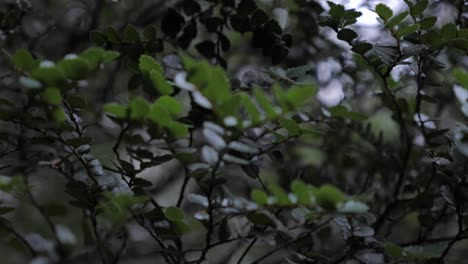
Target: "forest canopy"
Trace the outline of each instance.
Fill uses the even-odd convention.
[[[371,264],[396,263],[465,263],[468,256],[468,58],[468,0],[323,1],[319,0],[150,0],[146,1],[116,0],[4,0],[0,2],[0,260],[6,264],[101,263],[105,264],[158,263],[298,263]]]

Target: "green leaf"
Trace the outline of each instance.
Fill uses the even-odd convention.
[[[411,10],[411,14],[416,17],[417,16],[421,15],[427,7],[428,5],[428,1],[426,0],[420,0],[415,4],[414,4],[412,8],[409,10]]]
[[[258,124],[260,121],[260,114],[257,108],[250,97],[244,93],[242,93],[240,94],[242,103],[253,124]]]
[[[51,104],[56,105],[60,104],[62,98],[61,93],[59,89],[55,87],[48,87],[42,92],[42,96],[45,101]]]
[[[468,40],[466,39],[454,39],[456,40],[452,40],[454,41],[452,42],[455,47],[462,50],[467,51],[468,51]]]
[[[412,33],[416,32],[419,28],[420,27],[419,24],[415,24],[408,26],[397,31],[396,34],[399,38]]]
[[[17,69],[23,71],[27,71],[33,68],[34,66],[34,60],[32,56],[27,50],[23,49],[18,49],[15,53],[13,57],[13,63],[16,68]]]
[[[317,91],[317,87],[315,85],[311,84],[298,84],[300,85],[295,85],[288,89],[286,96],[290,104],[295,107],[299,107],[300,106],[311,98],[316,95]]]
[[[140,38],[139,34],[137,30],[134,26],[129,24],[124,28],[123,35],[123,40],[130,43],[136,43],[140,42]]]
[[[147,116],[148,118],[157,124],[164,127],[168,126],[171,124],[172,120],[168,112],[164,107],[159,104],[155,103],[153,103],[150,108],[150,111]]]
[[[264,213],[260,212],[250,212],[246,215],[247,217],[247,219],[256,225],[263,226],[273,226],[274,224],[274,223],[270,217]]]
[[[45,83],[49,85],[58,85],[62,84],[65,80],[65,76],[62,71],[61,71],[54,66],[52,67],[39,67],[35,69],[31,72],[31,77],[35,79]]]
[[[147,75],[148,77],[152,70],[155,70],[162,75],[164,72],[163,67],[154,59],[150,56],[144,54],[140,56],[139,61],[139,68],[142,73]]]
[[[382,19],[386,21],[393,16],[393,12],[389,7],[384,4],[381,3],[376,6],[376,12]]]
[[[409,12],[408,11],[404,11],[391,18],[386,24],[388,28],[392,28],[399,24],[400,23],[408,16]]]
[[[251,192],[251,196],[253,200],[253,201],[260,205],[266,205],[268,202],[268,196],[264,191],[258,190],[254,190]]]
[[[335,209],[337,204],[338,203],[343,201],[345,197],[343,193],[339,189],[332,185],[326,185],[328,184],[324,185],[323,185],[317,190],[316,197],[317,204],[326,209]]]
[[[66,98],[66,100],[70,106],[71,108],[80,109],[84,109],[88,104],[85,98],[82,97],[77,95],[71,95]]]
[[[171,121],[169,125],[167,125],[167,129],[169,130],[170,135],[174,138],[180,138],[185,136],[188,134],[189,128],[187,125],[180,122],[175,121]]]
[[[437,22],[437,18],[438,17],[433,16],[425,18],[418,22],[418,23],[420,26],[420,30],[428,30],[432,28],[435,24]]]
[[[165,95],[158,98],[155,102],[155,104],[157,104],[164,108],[168,111],[171,116],[175,117],[180,114],[183,110],[183,108],[182,104],[172,97],[168,96]]]
[[[315,197],[314,193],[317,191],[315,187],[306,184],[300,180],[294,180],[291,184],[291,189],[297,197],[298,199],[298,203],[305,206],[308,206],[312,204]]]
[[[363,114],[356,112],[350,111],[344,106],[340,106],[342,105],[338,106],[332,107],[328,109],[333,117],[339,117],[348,118],[352,120],[358,121],[362,121],[368,119],[366,118],[368,117]]]
[[[63,71],[66,77],[72,80],[81,80],[86,78],[90,70],[90,68],[88,62],[84,59],[79,58],[76,58],[72,59],[66,59],[58,63],[58,67]]]
[[[216,67],[210,70],[211,77],[203,90],[203,94],[214,102],[219,103],[225,101],[231,97],[231,87],[228,79],[226,75],[224,70],[220,67]]]
[[[120,53],[117,51],[107,50],[103,52],[102,57],[102,62],[109,62],[114,60],[120,57]]]
[[[286,76],[289,78],[294,78],[299,77],[306,74],[306,72],[310,71],[313,68],[311,64],[305,64],[307,65],[297,66],[299,67],[288,68],[286,71]]]
[[[449,40],[455,39],[457,36],[457,27],[455,24],[451,23],[444,25],[440,30],[441,35],[444,39]]]
[[[87,61],[90,68],[90,70],[95,70],[101,61],[102,59],[103,53],[105,52],[102,48],[92,47],[93,48],[89,48],[80,54],[80,58],[81,58]]]
[[[458,83],[459,83],[466,89],[468,89],[468,72],[465,71],[459,68],[455,68],[453,73]]]
[[[361,43],[360,43],[353,46],[352,51],[353,51],[360,54],[365,54],[365,53],[373,48],[373,45],[369,43],[365,42]]]
[[[272,119],[276,117],[278,115],[277,114],[272,104],[270,103],[262,89],[262,88],[257,87],[255,88],[254,88],[253,92],[255,96],[257,101],[261,107],[262,107],[266,114],[267,118]]]
[[[127,106],[121,104],[113,103],[108,103],[103,106],[103,110],[106,112],[111,114],[119,118],[126,118],[127,116],[128,109]]]
[[[175,207],[169,207],[164,210],[164,216],[169,220],[172,222],[179,222],[184,220],[184,214],[179,208]]]
[[[150,77],[155,87],[161,94],[165,95],[169,95],[173,93],[173,89],[172,87],[165,79],[158,70],[153,69],[153,70],[150,71]]]
[[[345,14],[345,9],[343,5],[337,5],[333,3],[332,3],[333,5],[330,4],[330,1],[328,1],[328,2],[330,6],[330,10],[329,12],[332,17],[337,20],[341,19]]]
[[[273,196],[276,200],[276,204],[277,204],[280,206],[287,206],[291,204],[291,202],[289,199],[288,195],[282,188],[277,185],[270,185],[269,188]]]
[[[346,28],[341,30],[340,30],[337,35],[337,38],[344,41],[349,42],[350,42],[356,38],[358,37],[357,33],[350,29]]]
[[[52,110],[52,115],[55,121],[59,123],[62,123],[66,121],[66,115],[63,109],[61,108],[56,108]]]
[[[176,221],[178,222],[172,222],[172,226],[175,232],[180,236],[181,236],[190,232],[190,227],[185,223],[181,221]]]
[[[295,136],[300,135],[300,128],[297,124],[296,122],[291,119],[287,118],[280,118],[279,121],[280,125],[284,128],[289,132],[289,136]]]
[[[131,100],[129,104],[130,116],[131,119],[141,119],[145,117],[149,111],[150,108],[147,101],[144,99],[140,97],[136,97]]]

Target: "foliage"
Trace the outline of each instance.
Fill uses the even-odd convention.
[[[112,263],[149,260],[162,263],[462,263],[467,254],[459,248],[467,245],[468,227],[466,163],[468,155],[468,94],[466,1],[403,0],[404,9],[395,11],[384,3],[365,3],[378,17],[377,39],[363,30],[357,22],[363,13],[333,1],[271,1],[235,0],[133,1],[43,1],[21,1],[0,2],[0,37],[2,42],[0,108],[0,249],[8,263]],[[338,82],[344,96],[336,104],[325,101],[327,87]],[[452,8],[453,13],[440,22],[439,7]],[[41,18],[43,12],[49,12],[50,22]]]

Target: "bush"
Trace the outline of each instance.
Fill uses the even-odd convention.
[[[368,28],[357,22],[364,13],[333,1],[255,1],[251,0],[117,1],[21,1],[4,1],[0,5],[0,34],[2,42],[0,108],[0,250],[6,263],[296,263],[464,263],[468,234],[467,139],[468,95],[466,1],[401,1],[398,10],[381,3],[364,3],[378,18],[378,24]]]

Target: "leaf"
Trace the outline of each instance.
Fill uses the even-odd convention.
[[[266,13],[266,12],[261,9],[256,9],[256,10],[253,14],[251,18],[251,24],[257,26],[257,25],[261,25],[267,22],[270,18]]]
[[[132,25],[128,24],[124,29],[123,34],[123,39],[125,42],[132,43],[136,43],[140,42],[140,37],[138,32],[136,28]]]
[[[158,71],[159,70],[154,69],[150,71],[150,77],[152,81],[154,86],[160,93],[164,95],[168,95],[172,94],[174,90],[173,89],[172,87]]]
[[[262,107],[265,112],[267,117],[270,118],[274,118],[277,114],[273,106],[268,100],[265,94],[262,89],[262,88],[257,87],[255,88],[254,88],[253,92],[255,96],[257,101],[261,107]]]
[[[255,1],[251,0],[241,0],[237,7],[237,14],[242,17],[246,17],[253,13],[257,8]]]
[[[52,110],[52,115],[55,121],[59,123],[62,123],[66,121],[66,115],[63,109],[59,108],[56,108]]]
[[[201,11],[201,7],[200,5],[197,1],[191,0],[184,0],[183,5],[183,9],[185,14],[189,16],[193,15]]]
[[[468,89],[468,72],[465,71],[459,68],[455,68],[453,72],[454,76],[458,83],[466,89]]]
[[[62,71],[61,71],[54,66],[50,67],[40,67],[35,69],[31,72],[31,76],[32,78],[40,81],[52,86],[59,85],[65,82],[65,76]]]
[[[408,11],[404,11],[391,18],[386,24],[388,28],[392,28],[399,24],[408,16],[409,12]]]
[[[337,188],[335,186],[326,184],[327,185],[323,185],[317,190],[316,197],[317,204],[326,209],[335,209],[337,204],[338,203],[344,200],[344,194]]]
[[[109,104],[105,104],[103,108],[104,111],[113,115],[119,118],[123,118],[127,117],[127,106],[119,104],[113,103],[107,103]]]
[[[328,3],[330,6],[330,10],[329,12],[332,17],[337,20],[341,19],[345,14],[345,9],[343,5],[337,4],[339,5],[332,3],[334,2],[328,1]]]
[[[315,85],[311,84],[297,84],[288,89],[288,90],[286,94],[288,100],[291,105],[295,107],[299,107],[300,106],[308,100],[316,95],[317,91],[317,87]]]
[[[456,39],[454,41],[453,39],[453,44],[456,48],[466,51],[464,52],[468,51],[468,40],[466,39]]]
[[[82,97],[77,95],[71,95],[66,98],[66,100],[71,108],[80,109],[85,109],[88,104],[85,98]]]
[[[315,197],[314,193],[317,191],[316,188],[310,185],[306,185],[305,183],[300,180],[294,180],[291,184],[291,189],[297,197],[298,199],[298,203],[305,206],[310,206],[315,201]]]
[[[148,76],[152,70],[156,70],[158,73],[162,75],[164,72],[163,67],[154,59],[151,56],[144,54],[140,56],[139,61],[139,67],[140,71]]]
[[[13,63],[16,68],[17,69],[21,71],[27,71],[33,68],[34,66],[34,60],[32,56],[27,50],[23,49],[18,49],[15,53],[13,57]]]
[[[66,59],[58,63],[58,67],[63,71],[66,77],[72,80],[81,80],[86,78],[90,70],[90,68],[88,62],[84,59],[79,58],[76,58],[72,59]]]
[[[346,107],[339,105],[341,106],[330,107],[332,108],[328,109],[333,117],[339,117],[348,118],[352,120],[358,121],[362,121],[368,119],[366,118],[368,117],[363,114],[357,112],[349,111]]]
[[[337,35],[337,38],[344,41],[349,42],[350,42],[356,38],[358,37],[357,33],[350,29],[346,28],[341,30],[340,30]]]
[[[169,114],[173,117],[175,117],[180,114],[183,110],[183,108],[182,104],[172,97],[166,95],[158,98],[154,103],[155,104],[157,104],[166,109]]]
[[[163,17],[161,24],[161,28],[162,32],[172,38],[175,38],[182,28],[182,27],[185,22],[185,18],[174,9],[173,8],[169,8],[165,15]]]
[[[145,117],[149,111],[150,108],[147,101],[144,99],[140,97],[136,97],[131,100],[128,106],[130,114],[130,118],[133,119],[141,119]]]
[[[392,17],[393,16],[393,12],[389,7],[384,4],[381,3],[376,6],[376,12],[382,19],[386,21]]]
[[[231,98],[231,86],[229,80],[226,75],[225,71],[220,67],[215,67],[210,69],[210,78],[207,84],[202,90],[204,95],[212,101],[219,104]]]
[[[62,98],[61,93],[59,89],[55,87],[48,87],[42,92],[42,96],[45,101],[51,104],[55,105],[59,105],[61,102]]]
[[[432,28],[435,24],[437,22],[437,18],[438,17],[433,16],[425,18],[418,22],[418,23],[420,26],[420,30],[428,30]]]
[[[288,68],[286,71],[286,76],[289,78],[295,78],[304,75],[309,71],[312,69],[312,65],[308,64],[307,64],[305,65],[304,65],[292,68]]]
[[[184,219],[184,214],[179,208],[175,207],[166,207],[164,211],[164,216],[169,220],[173,222],[177,222],[185,220]]]
[[[254,190],[251,192],[251,196],[253,200],[253,201],[260,205],[266,205],[268,201],[268,196],[264,191],[258,190]]]
[[[153,185],[150,181],[140,178],[135,178],[133,179],[133,183],[135,186],[142,187],[148,187]]]
[[[420,27],[419,24],[415,24],[408,26],[398,30],[396,33],[396,36],[399,37],[399,38],[412,33],[416,32],[419,28]]]
[[[250,212],[246,215],[248,219],[249,220],[256,225],[263,226],[273,226],[274,224],[273,220],[268,216],[264,213],[260,212]]]
[[[207,58],[212,58],[216,56],[215,47],[216,49],[215,43],[214,43],[211,41],[204,41],[195,45],[196,50],[202,55]]]
[[[117,51],[107,50],[103,52],[102,57],[102,62],[109,62],[114,60],[120,57],[120,53]]]
[[[421,15],[427,7],[428,5],[428,0],[420,0],[409,9],[412,11],[410,11],[412,15],[416,17],[417,16]]]
[[[295,123],[292,119],[286,118],[280,118],[279,121],[280,125],[284,128],[289,132],[289,136],[295,136],[300,135],[301,130],[300,129],[296,122]]]
[[[360,54],[365,54],[365,53],[373,48],[373,45],[369,43],[365,42],[361,43],[360,43],[353,46],[352,51],[353,51]]]
[[[457,36],[457,27],[455,24],[451,23],[444,25],[440,30],[441,35],[444,39],[449,40],[455,39]]]

